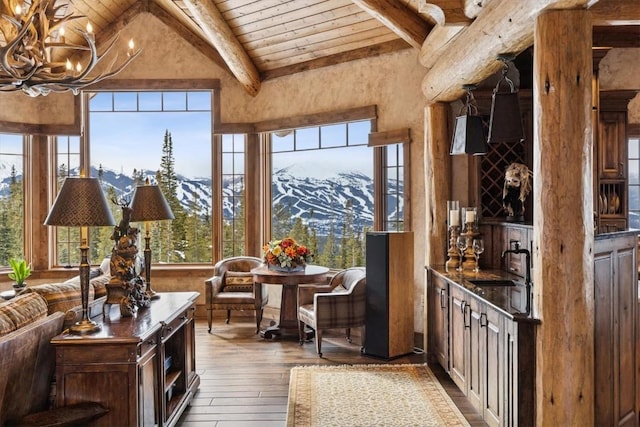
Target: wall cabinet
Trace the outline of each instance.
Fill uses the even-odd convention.
[[[637,343],[638,337],[638,290],[636,252],[637,244],[637,234],[630,232],[618,237],[596,238],[594,260],[595,333],[594,352],[595,425],[609,425],[613,426],[638,425],[640,417],[638,373],[640,365],[637,353],[640,349]]]
[[[162,293],[160,299],[152,301],[151,307],[139,311],[136,317],[122,318],[115,314],[118,307],[114,307],[104,319],[101,330],[85,340],[65,333],[51,339],[56,352],[56,406],[65,406],[85,401],[97,402],[109,409],[108,413],[89,425],[96,426],[175,426],[180,416],[191,400],[201,381],[195,370],[194,314],[197,292],[178,292],[174,293]]]

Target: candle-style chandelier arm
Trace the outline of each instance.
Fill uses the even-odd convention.
[[[83,17],[70,14],[63,15],[61,8],[65,6],[56,6],[45,0],[33,0],[23,12],[20,6],[23,2],[13,5],[12,0],[1,0],[4,7],[2,15],[4,26],[0,20],[0,32],[3,37],[4,45],[0,47],[0,91],[8,92],[21,90],[32,96],[45,95],[51,92],[61,92],[70,90],[76,95],[81,88],[118,74],[136,57],[141,53],[141,49],[134,51],[131,40],[127,54],[127,58],[117,67],[118,55],[114,55],[108,66],[103,67],[102,72],[90,78],[89,76],[101,60],[106,57],[115,45],[119,37],[115,35],[98,54],[95,37],[87,25],[87,31],[80,29],[71,29],[76,33],[82,35],[84,44],[68,43],[64,37],[64,28],[69,22]],[[81,55],[83,51],[88,52],[88,61],[84,64],[77,63],[75,68],[71,62],[71,58]],[[54,53],[66,52],[67,58],[65,62],[58,60],[62,55],[54,55]]]

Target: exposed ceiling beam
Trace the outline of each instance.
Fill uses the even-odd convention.
[[[194,32],[177,19],[168,11],[158,4],[154,3],[149,4],[148,12],[150,13],[174,31],[188,43],[231,75],[233,75],[218,51]]]
[[[504,53],[519,53],[533,44],[534,20],[540,12],[548,8],[563,9],[571,9],[586,8],[594,0],[527,0],[527,7],[522,7],[521,3],[511,0],[494,0],[488,6],[475,20],[472,24],[459,34],[447,47],[446,55],[440,55],[439,59],[427,72],[422,83],[422,89],[428,103],[439,102],[449,102],[458,99],[464,94],[463,85],[482,82],[501,68],[502,63],[496,60],[497,56]],[[420,53],[421,62],[426,60]]]
[[[593,26],[593,48],[640,48],[640,25],[633,26]],[[640,4],[638,6],[640,9]]]
[[[617,25],[640,25],[640,1],[636,0],[601,0],[589,9],[592,13],[592,21],[594,26]]]
[[[260,89],[261,85],[259,73],[255,65],[236,37],[220,12],[212,1],[192,0],[183,0],[184,4],[191,13],[194,19],[202,29],[208,39],[218,51],[235,77],[250,95],[255,96]]]
[[[380,21],[392,31],[416,49],[420,49],[429,32],[432,28],[432,25],[423,20],[404,4],[397,0],[353,0],[351,1]]]
[[[265,71],[261,73],[262,80],[264,81],[292,74],[335,65],[359,59],[369,58],[396,51],[411,48],[404,40],[398,39],[382,43],[332,55],[326,56],[296,64]]]

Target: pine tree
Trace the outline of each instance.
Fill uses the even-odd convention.
[[[173,152],[173,143],[170,131],[166,130],[163,141],[161,163],[157,176],[159,185],[173,213],[175,218],[168,227],[161,225],[160,228],[163,232],[166,227],[170,232],[162,235],[162,241],[167,262],[185,262],[184,254],[187,247],[187,238],[185,229],[186,213],[182,207],[178,198],[177,191],[177,176],[175,170],[175,162]]]

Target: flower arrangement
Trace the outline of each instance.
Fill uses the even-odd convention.
[[[273,240],[263,246],[264,261],[268,267],[272,266],[280,269],[293,270],[304,268],[307,262],[311,262],[313,257],[307,246],[299,245],[291,236],[280,240]]]

